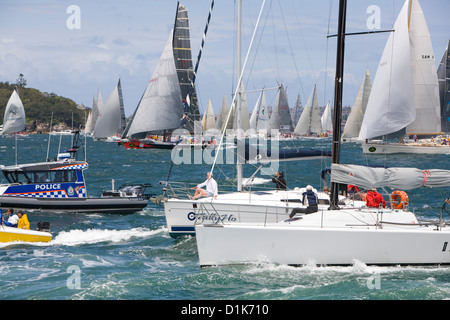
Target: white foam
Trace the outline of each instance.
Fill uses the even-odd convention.
[[[53,244],[73,246],[103,242],[119,242],[126,241],[133,237],[145,238],[165,231],[162,229],[152,230],[144,228],[134,228],[129,230],[105,230],[97,229],[79,230],[61,231],[52,241]]]

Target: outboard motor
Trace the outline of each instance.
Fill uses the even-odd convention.
[[[50,232],[50,223],[48,222],[42,222],[40,220],[37,224],[36,231]]]

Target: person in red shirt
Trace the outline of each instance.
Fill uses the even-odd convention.
[[[384,209],[386,207],[386,203],[384,199],[381,194],[377,192],[376,188],[372,188],[374,189],[369,190],[366,195],[366,206],[369,207],[379,208],[381,204],[382,205]]]

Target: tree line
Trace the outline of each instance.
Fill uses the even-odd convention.
[[[7,82],[0,82],[0,121],[3,123],[4,112],[8,101],[14,89],[18,88],[19,95],[23,103],[26,116],[26,123],[27,131],[40,131],[40,128],[49,127],[53,115],[52,125],[57,125],[63,123],[68,128],[77,128],[84,125],[85,121],[85,112],[77,108],[77,104],[71,99],[59,96],[54,93],[39,92],[39,90],[31,88],[26,88],[26,81],[21,74],[14,85]]]

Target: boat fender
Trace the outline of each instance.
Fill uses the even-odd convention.
[[[390,196],[390,199],[389,199],[391,207],[394,209],[402,209],[406,207],[409,203],[409,198],[406,192],[399,190],[394,190]]]
[[[48,222],[43,222],[39,221],[37,224],[36,231],[39,231],[50,232],[50,223]]]

